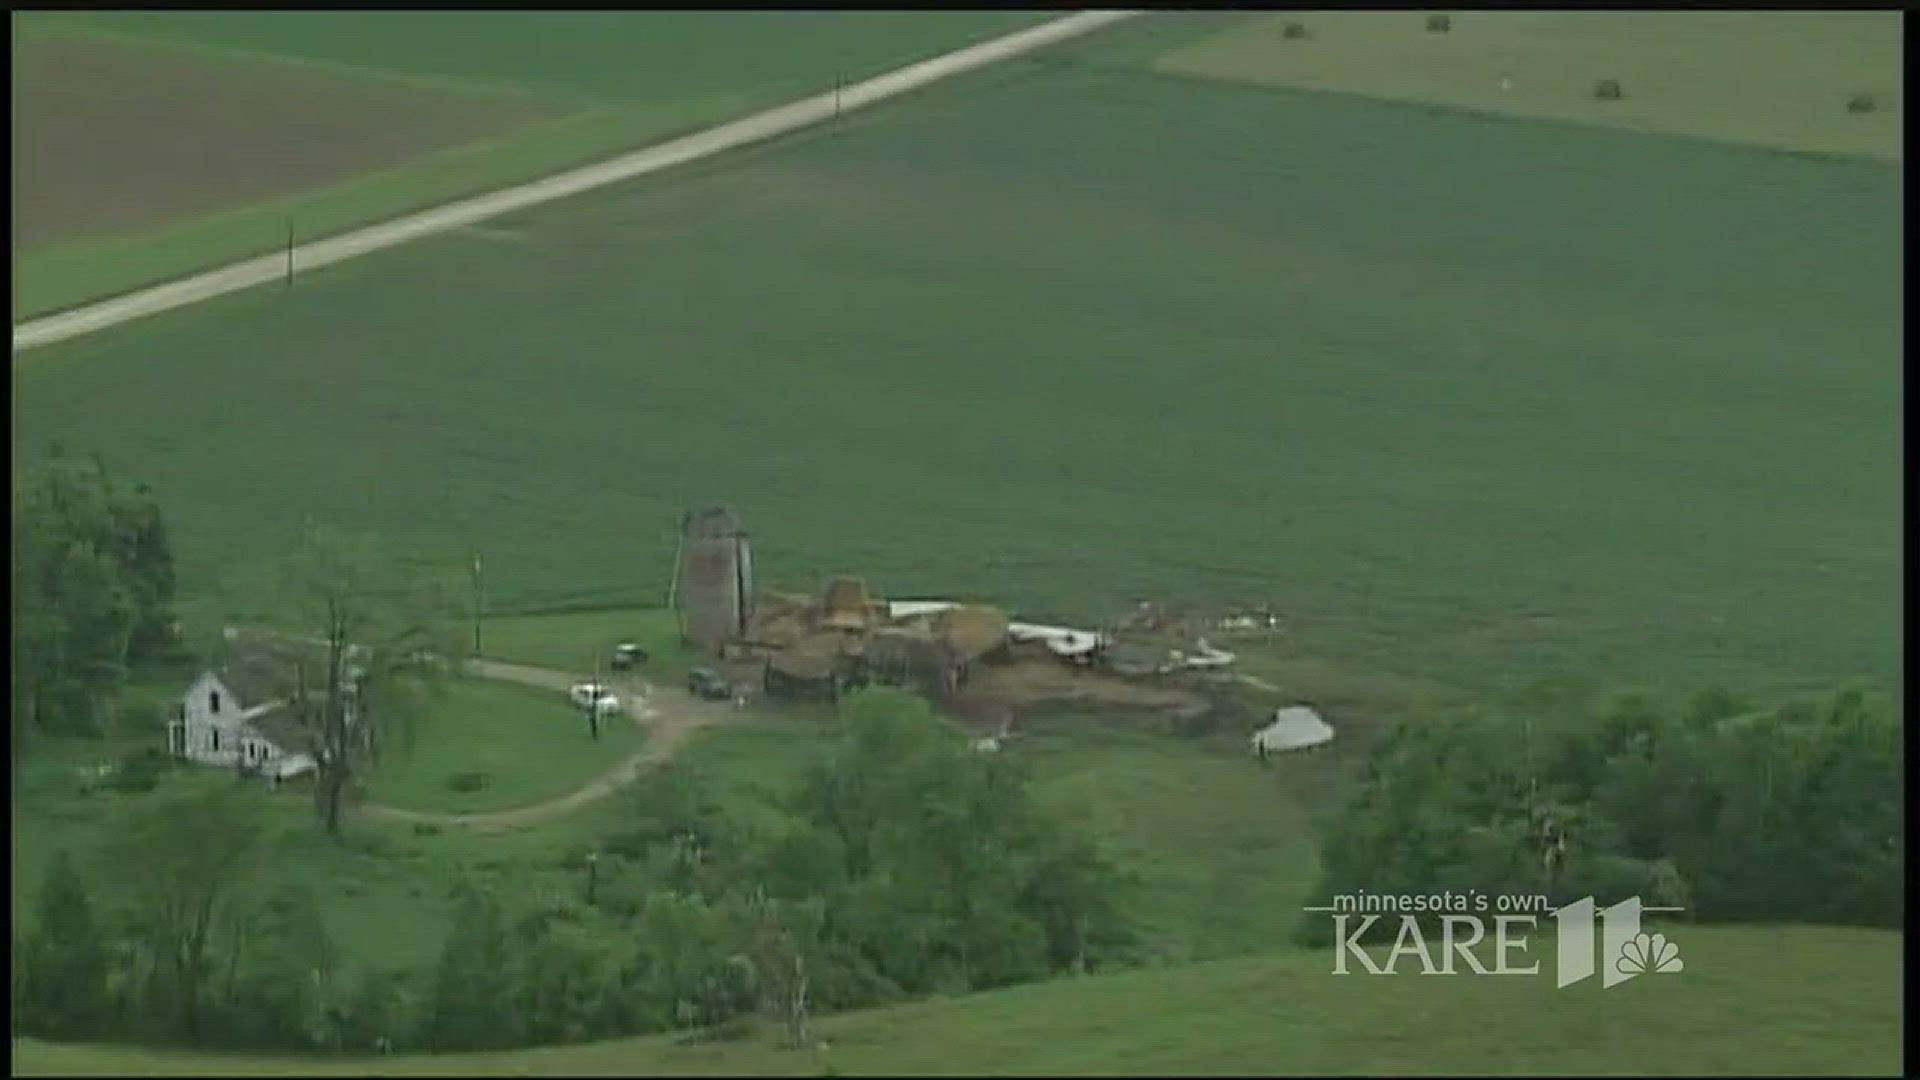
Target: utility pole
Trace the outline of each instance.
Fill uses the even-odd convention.
[[[475,550],[471,566],[472,606],[473,655],[476,659],[481,655],[482,645],[482,618],[484,598],[481,559],[479,553]]]
[[[291,217],[287,220],[286,239],[286,254],[284,288],[290,290],[293,278],[294,256],[294,229]]]
[[[597,742],[599,738],[599,725],[600,703],[602,693],[599,651],[596,650],[591,683],[592,690],[587,696],[586,708],[591,738]]]

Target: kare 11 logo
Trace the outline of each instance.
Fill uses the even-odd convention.
[[[1399,974],[1402,960],[1417,960],[1421,974],[1539,975],[1540,960],[1526,958],[1533,930],[1544,913],[1555,921],[1556,988],[1564,988],[1600,974],[1602,988],[1610,988],[1642,975],[1679,973],[1685,969],[1678,946],[1664,934],[1643,929],[1642,915],[1682,912],[1684,908],[1645,905],[1637,895],[1602,909],[1591,896],[1553,909],[1544,896],[1488,896],[1481,894],[1380,895],[1363,893],[1337,897],[1334,904],[1305,909],[1333,915],[1338,942],[1333,973],[1344,975],[1358,971],[1368,974]],[[1382,919],[1399,917],[1399,931],[1383,962],[1378,962],[1359,944]],[[1490,923],[1492,964],[1474,949],[1488,940]],[[1439,942],[1428,940],[1433,917],[1439,919]]]

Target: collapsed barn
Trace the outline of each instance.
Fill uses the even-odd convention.
[[[931,612],[898,613],[891,604],[872,598],[859,578],[835,578],[820,597],[769,591],[755,597],[742,634],[722,651],[729,657],[759,661],[765,690],[774,694],[816,694],[832,697],[847,688],[874,683],[915,687],[935,697],[952,694],[965,685],[976,665],[1006,649],[1009,621],[999,609],[984,605],[958,605]]]
[[[995,605],[944,600],[889,601],[872,595],[861,578],[836,576],[819,595],[754,589],[746,533],[730,508],[715,507],[685,515],[671,590],[684,642],[719,659],[739,685],[757,683],[769,696],[837,698],[845,690],[876,683],[917,689],[956,713],[991,723],[1009,722],[1019,708],[1042,701],[1074,701],[1167,710],[1179,715],[1206,711],[1205,696],[1161,677],[1184,672],[1224,672],[1236,657],[1196,636],[1197,627],[1148,603],[1107,631],[1016,622]],[[1208,624],[1213,632],[1233,633],[1256,623],[1252,616]]]

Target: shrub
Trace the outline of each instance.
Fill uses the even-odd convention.
[[[168,713],[160,704],[150,701],[121,702],[114,711],[113,724],[116,734],[124,736],[141,737],[145,736],[158,737],[165,733]]]
[[[1433,14],[1428,16],[1426,24],[1427,31],[1441,33],[1450,31],[1451,27],[1450,16],[1445,14]]]
[[[1620,100],[1623,96],[1623,91],[1620,82],[1615,79],[1604,79],[1597,82],[1594,95],[1597,100]]]
[[[447,782],[449,789],[459,793],[474,793],[483,789],[489,784],[489,775],[483,772],[463,772],[452,775]]]
[[[112,770],[105,784],[114,791],[128,792],[146,792],[154,789],[163,775],[173,766],[173,759],[156,748],[148,747],[135,752],[123,758]]]
[[[1286,39],[1304,39],[1307,35],[1307,28],[1302,22],[1287,22],[1283,28],[1282,36]]]

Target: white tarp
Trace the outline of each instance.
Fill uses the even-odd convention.
[[[1009,622],[1008,637],[1015,641],[1041,641],[1056,654],[1065,657],[1084,655],[1094,651],[1106,643],[1104,635],[1094,631],[1016,622]],[[909,600],[889,602],[889,615],[896,619],[932,614],[959,606],[956,601],[926,600]]]
[[[1253,735],[1252,740],[1255,751],[1273,753],[1307,748],[1329,742],[1334,736],[1334,730],[1311,708],[1304,706],[1289,706],[1277,710],[1273,722]]]
[[[1237,657],[1231,652],[1218,649],[1210,645],[1206,639],[1202,637],[1197,643],[1196,649],[1193,653],[1175,654],[1178,661],[1186,667],[1194,669],[1212,669],[1221,668],[1232,665]]]
[[[1041,641],[1057,655],[1068,657],[1094,652],[1102,643],[1102,636],[1094,631],[1020,623],[1010,623],[1008,630],[1010,638],[1017,641]]]

